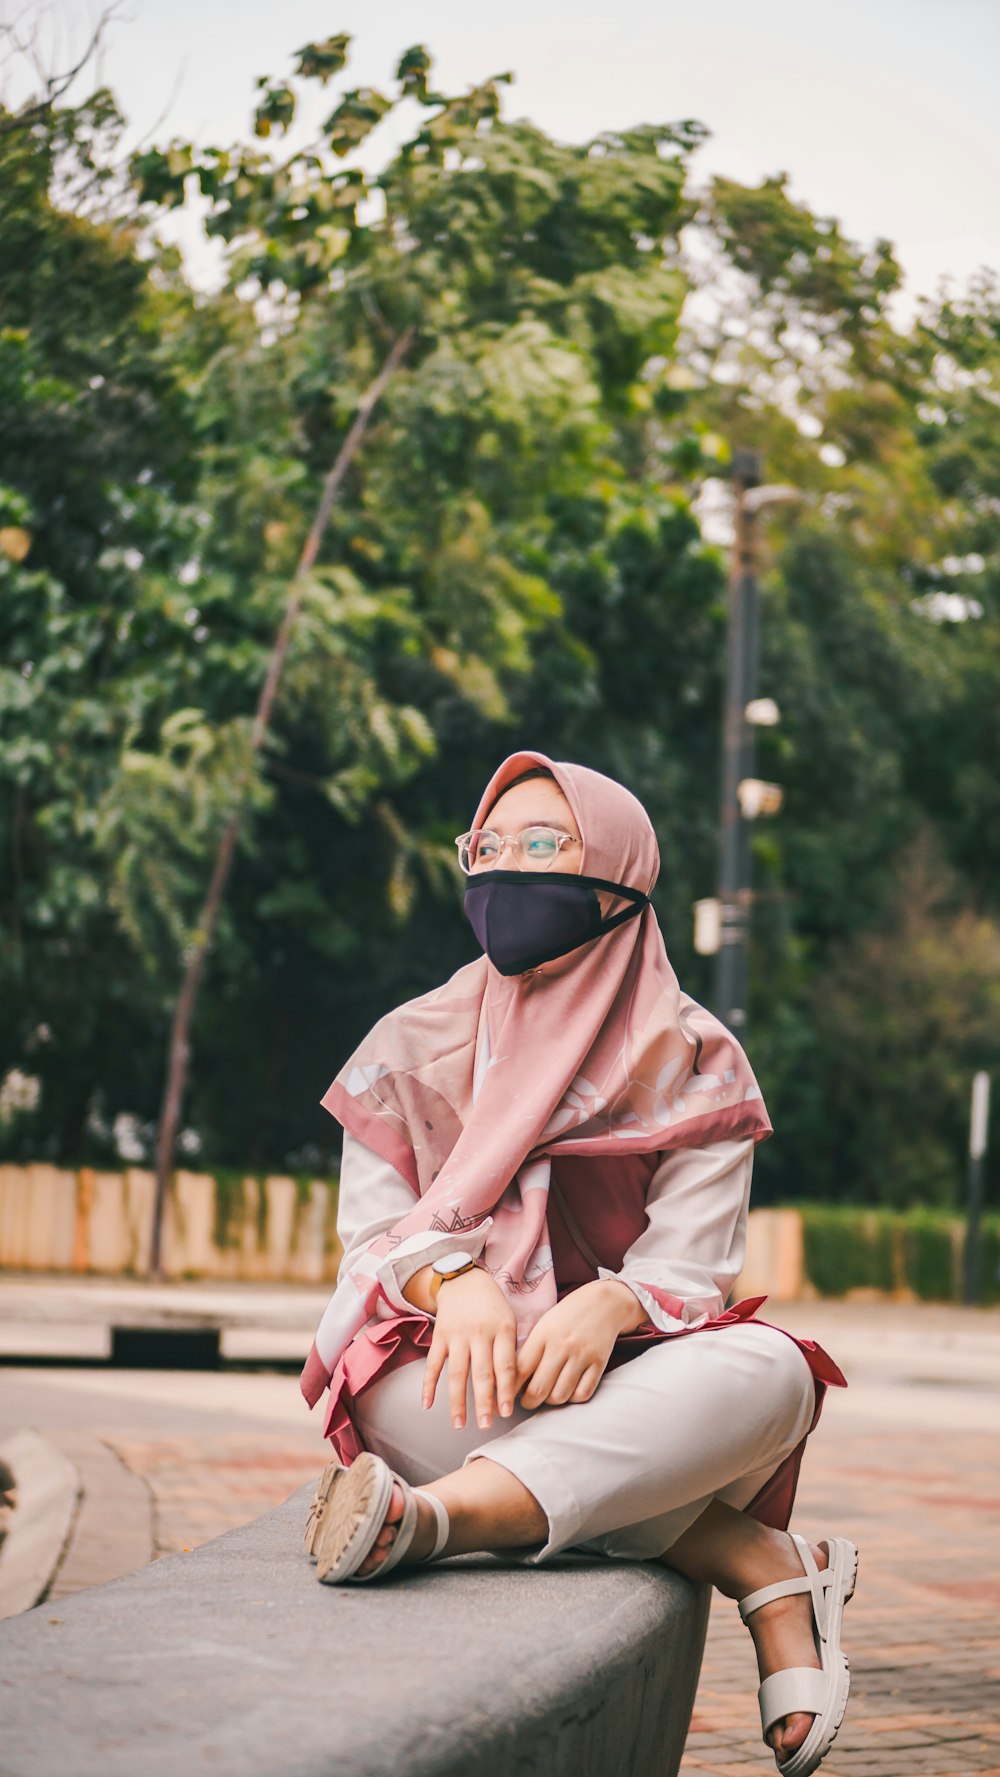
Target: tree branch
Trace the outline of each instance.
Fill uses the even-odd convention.
[[[41,61],[34,38],[22,42],[16,35],[16,24],[0,26],[0,38],[8,39],[15,55],[23,56],[33,67],[36,75],[45,88],[44,96],[17,112],[0,117],[0,138],[29,128],[48,114],[88,63],[99,51],[108,26],[118,14],[114,3],[102,10],[90,39],[76,63],[68,70],[58,74],[47,72]]]
[[[167,1069],[156,1150],[156,1185],[149,1273],[155,1277],[161,1274],[163,1216],[174,1157],[190,1057],[190,1033],[207,956],[211,947],[243,819],[238,799],[246,779],[237,789],[238,810],[222,834],[177,1001],[169,1039]],[[263,745],[306,582],[315,562],[334,503],[347,470],[360,445],[375,406],[411,346],[415,329],[410,325],[396,339],[379,372],[361,400],[353,422],[324,483],[316,512],[291,582],[288,601],[273,646],[252,729],[252,748],[255,753]]]

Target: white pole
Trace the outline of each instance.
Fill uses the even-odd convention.
[[[987,1131],[990,1096],[990,1075],[985,1071],[978,1071],[974,1077],[972,1087],[969,1154],[972,1159],[981,1159],[985,1156],[987,1145]]]
[[[990,1075],[982,1070],[975,1074],[972,1085],[969,1145],[967,1225],[963,1257],[963,1298],[966,1304],[976,1305],[979,1298],[980,1276],[980,1255],[979,1226],[983,1195],[984,1157],[986,1153],[990,1088]]]

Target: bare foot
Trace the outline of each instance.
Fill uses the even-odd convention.
[[[390,1503],[383,1526],[380,1530],[371,1549],[357,1570],[359,1576],[365,1576],[377,1568],[393,1546],[398,1525],[403,1515],[404,1503],[402,1491],[398,1483],[394,1483]],[[431,1551],[436,1537],[437,1523],[432,1506],[418,1491],[416,1495],[418,1503],[418,1521],[414,1537],[400,1565],[419,1560]]]
[[[813,1632],[812,1594],[806,1592],[772,1600],[751,1613],[748,1624],[756,1649],[759,1675],[762,1680],[778,1670],[792,1666],[822,1667]],[[772,1725],[766,1738],[779,1764],[787,1760],[805,1739],[814,1716],[806,1712],[793,1712]],[[804,1569],[794,1542],[787,1532],[788,1550],[783,1572],[771,1572],[757,1584],[769,1584],[781,1579],[802,1577]],[[811,1552],[818,1568],[822,1570],[828,1566],[828,1552],[822,1545],[810,1543]]]

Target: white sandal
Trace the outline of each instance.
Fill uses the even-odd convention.
[[[829,1751],[844,1717],[850,1688],[850,1667],[839,1640],[844,1607],[855,1591],[859,1550],[846,1538],[832,1537],[823,1541],[828,1557],[828,1568],[819,1570],[807,1540],[791,1531],[805,1571],[802,1577],[761,1587],[739,1601],[739,1612],[745,1624],[753,1610],[773,1599],[807,1591],[811,1592],[816,1646],[822,1669],[800,1667],[784,1668],[762,1680],[758,1692],[763,1737],[786,1715],[798,1712],[812,1713],[815,1717],[801,1746],[776,1766],[781,1777],[809,1777]]]
[[[449,1513],[441,1500],[434,1494],[410,1486],[379,1457],[364,1451],[347,1470],[329,1464],[317,1490],[319,1496],[331,1468],[335,1470],[330,1478],[312,1531],[310,1551],[317,1561],[317,1577],[321,1583],[365,1583],[389,1573],[400,1562],[413,1541],[418,1522],[418,1495],[430,1502],[437,1520],[437,1533],[433,1549],[421,1560],[430,1562],[438,1558],[445,1548],[450,1528]],[[385,1523],[394,1484],[401,1488],[405,1507],[391,1549],[369,1574],[357,1573]]]

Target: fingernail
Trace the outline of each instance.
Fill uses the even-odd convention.
[[[491,1419],[485,1415],[481,1415],[478,1420],[478,1424],[481,1429],[487,1429],[491,1424]]]
[[[454,1428],[459,1429],[462,1427],[463,1423],[462,1418],[457,1415],[453,1417],[452,1423]]]
[[[500,1412],[504,1416],[510,1416],[512,1409],[511,1402],[505,1402],[501,1404]]]

